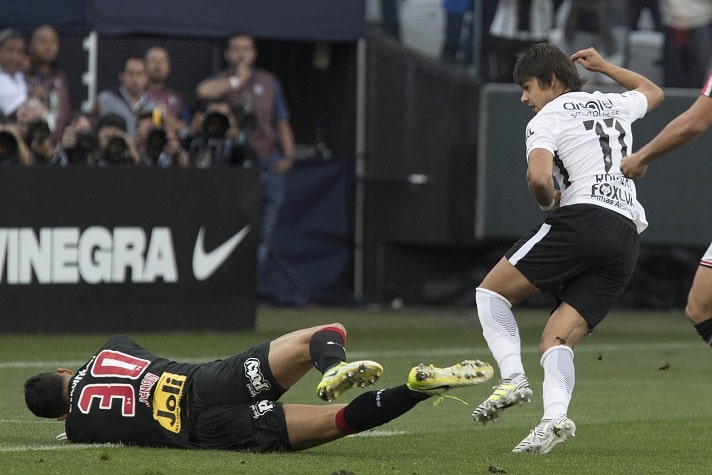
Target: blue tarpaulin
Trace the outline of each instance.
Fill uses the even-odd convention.
[[[87,31],[87,19],[86,12],[88,0],[64,0],[60,1],[54,0],[33,0],[27,1],[3,2],[0,23],[0,28],[13,27],[27,33],[44,24],[50,24],[63,33],[79,34]]]
[[[330,160],[319,160],[297,161],[287,177],[286,199],[278,220],[272,245],[280,252],[284,268],[274,259],[269,260],[265,279],[258,284],[259,295],[275,304],[301,306],[313,303],[341,304],[350,300],[353,269],[353,204],[351,200],[353,185],[350,169],[352,163],[348,160],[335,158]],[[306,288],[308,295],[303,291],[302,286]]]
[[[305,1],[283,0],[210,0],[201,2],[166,0],[93,0],[92,22],[95,30],[104,34],[118,34],[149,33],[186,36],[225,37],[237,31],[247,32],[258,38],[313,41],[354,41],[362,35],[364,22],[364,0],[313,0]]]
[[[107,35],[150,34],[189,37],[222,38],[236,32],[245,32],[262,39],[339,42],[354,41],[362,36],[364,27],[364,0],[313,0],[305,1],[283,0],[209,0],[198,2],[190,0],[67,0],[34,0],[22,2],[6,2],[0,22],[1,27],[13,26],[27,32],[42,24],[51,24],[63,33],[80,33],[92,31]]]

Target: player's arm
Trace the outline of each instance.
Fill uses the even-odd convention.
[[[235,75],[227,77],[215,77],[206,79],[200,82],[196,87],[195,93],[197,98],[204,101],[218,100],[222,98],[232,91],[238,88],[240,83]]]
[[[553,156],[550,151],[542,148],[535,148],[529,153],[528,160],[528,166],[526,176],[529,191],[538,203],[542,210],[549,211],[555,208],[558,203],[560,196],[555,190],[552,172],[553,170]]]
[[[678,148],[690,142],[706,131],[712,124],[712,98],[701,94],[692,106],[668,123],[657,136],[635,153],[623,159],[621,163],[621,171],[627,178],[639,178],[644,176],[650,163],[661,156]]]
[[[609,77],[627,89],[637,91],[645,95],[647,102],[647,112],[651,111],[661,104],[664,99],[664,93],[660,87],[644,76],[633,71],[616,65],[607,61],[593,48],[588,48],[574,53],[571,57],[571,59],[586,69],[593,72],[599,72]]]
[[[637,152],[641,156],[641,163],[648,164],[662,155],[680,147],[690,142],[708,129],[712,123],[712,98],[704,95],[700,95],[690,108],[685,111],[670,122],[656,137]]]

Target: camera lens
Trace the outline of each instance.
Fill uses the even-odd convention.
[[[146,137],[146,153],[150,159],[156,160],[159,158],[167,142],[167,138],[165,130],[158,128],[152,128],[148,133]]]
[[[95,136],[89,131],[83,130],[76,133],[75,144],[73,148],[66,150],[68,160],[73,164],[88,164],[92,161],[92,156],[97,146],[97,141]]]
[[[94,135],[89,131],[79,131],[76,135],[75,144],[74,148],[77,149],[88,152],[92,152],[96,147],[96,139]]]
[[[229,126],[229,120],[227,116],[219,112],[214,111],[206,114],[203,120],[203,125],[202,130],[204,135],[209,139],[222,139],[226,137],[227,130]]]
[[[8,160],[13,158],[16,156],[18,149],[18,144],[16,139],[14,135],[7,131],[0,131],[0,161]]]
[[[30,121],[27,125],[27,132],[25,140],[28,145],[32,144],[34,142],[41,142],[45,140],[49,137],[50,133],[49,126],[46,120],[42,119],[35,119]]]
[[[128,160],[128,146],[123,138],[119,136],[113,136],[109,138],[104,155],[106,159],[110,162],[115,163],[120,163]]]

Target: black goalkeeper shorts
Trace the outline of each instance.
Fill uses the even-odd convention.
[[[256,452],[291,451],[282,404],[278,400],[285,391],[275,381],[268,364],[269,341],[252,348],[246,352],[226,359],[203,364],[191,377],[192,382],[188,395],[191,441],[205,448]]]

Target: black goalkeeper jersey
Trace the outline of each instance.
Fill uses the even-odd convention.
[[[189,421],[187,415],[187,402],[185,398],[191,383],[190,377],[200,365],[175,362],[159,357],[140,347],[127,336],[113,336],[70,380],[70,411],[66,420],[66,435],[71,442],[104,443],[109,442],[161,447],[166,446],[190,448],[198,448],[189,439]]]

